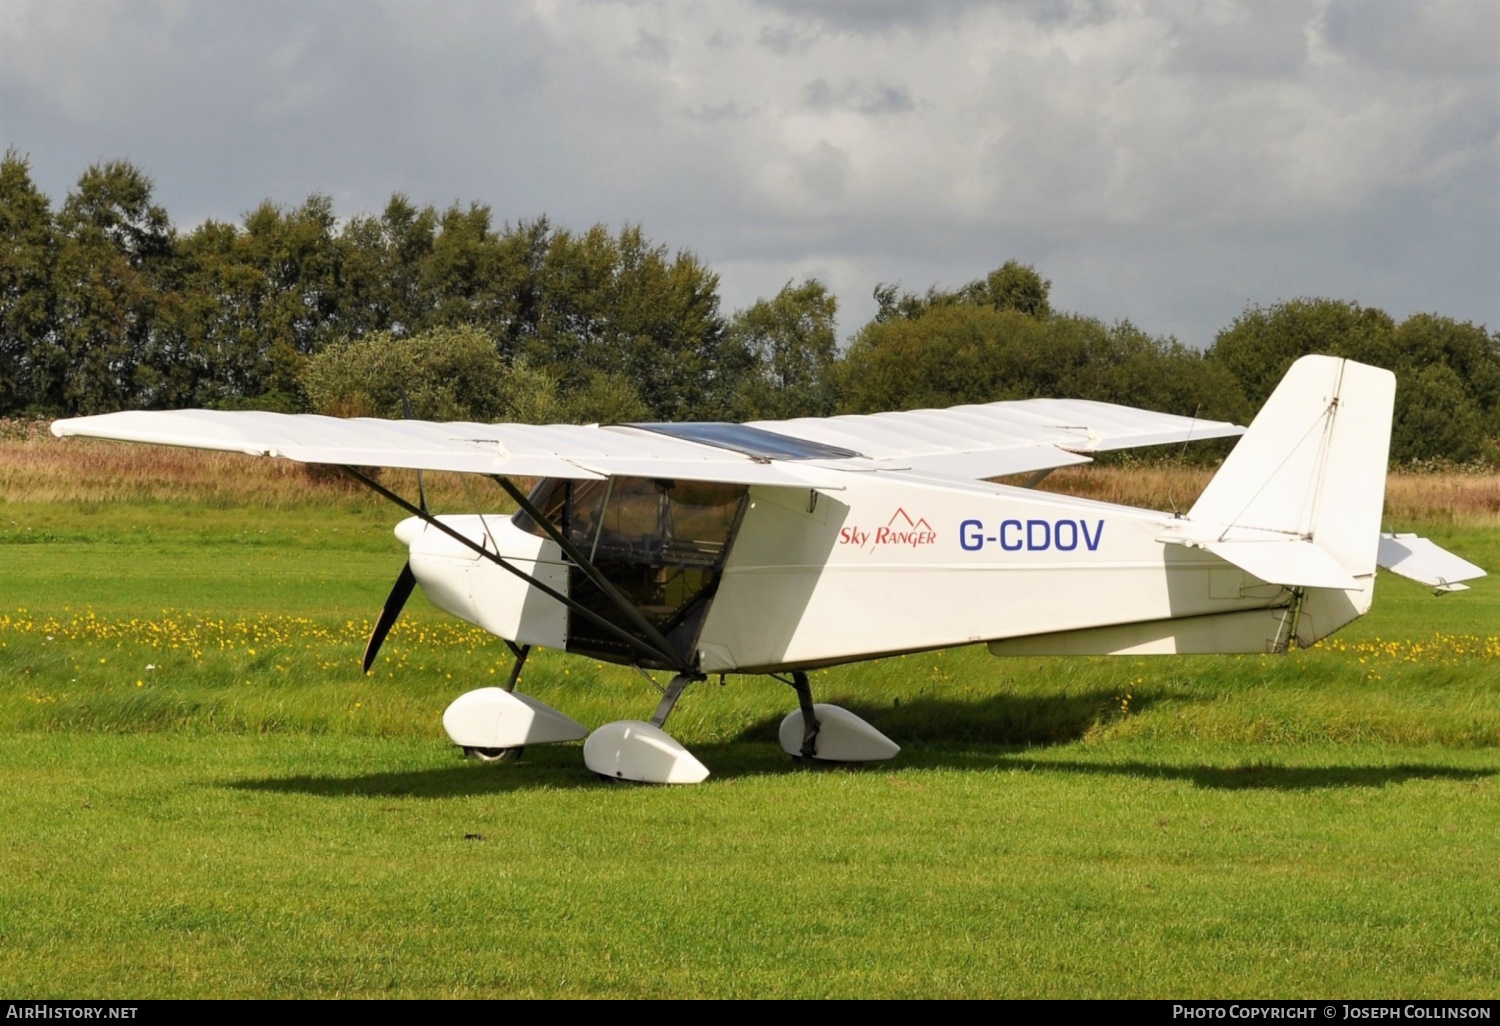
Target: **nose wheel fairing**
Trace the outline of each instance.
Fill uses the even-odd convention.
[[[585,727],[559,711],[531,696],[497,687],[487,687],[465,693],[448,706],[443,717],[444,730],[453,742],[464,749],[495,750],[523,748],[527,746],[583,740],[589,733]]]

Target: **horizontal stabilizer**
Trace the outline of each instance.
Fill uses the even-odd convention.
[[[1445,550],[1429,540],[1413,534],[1381,534],[1379,543],[1378,566],[1442,592],[1467,590],[1460,582],[1486,576],[1486,572],[1475,565]]]
[[[1363,586],[1322,548],[1310,541],[1289,540],[1285,541],[1219,541],[1198,543],[1203,548],[1264,582],[1291,587],[1331,588],[1342,590],[1359,590]]]

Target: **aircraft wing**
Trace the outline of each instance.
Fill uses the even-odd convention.
[[[1128,448],[1179,443],[1244,434],[1245,428],[1233,424],[1153,412],[1109,403],[1063,399],[1030,399],[912,411],[754,422],[750,426],[805,440],[853,450],[889,469],[906,469],[973,480],[1035,471],[1089,462],[1089,454]]]
[[[55,421],[50,430],[59,437],[89,437],[279,457],[306,463],[464,472],[489,475],[600,479],[616,474],[803,487],[839,488],[838,475],[821,467],[771,461],[646,430],[585,425],[530,425],[349,418],[250,411],[183,410],[179,411],[129,411]]]
[[[742,424],[527,425],[331,417],[248,411],[129,411],[56,421],[51,430],[60,437],[80,436],[237,452],[314,463],[451,471],[511,476],[593,479],[619,475],[838,489],[842,472],[914,471],[972,480],[1090,462],[1088,453],[1241,434],[1243,427],[1080,400],[1025,400],[931,410]]]

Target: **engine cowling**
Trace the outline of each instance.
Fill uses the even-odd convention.
[[[436,607],[498,636],[522,644],[564,649],[566,641],[567,612],[562,603],[415,516],[396,525],[395,536],[409,547],[411,569],[426,598]],[[444,515],[435,519],[487,549],[496,552],[521,571],[564,595],[568,594],[568,568],[556,543],[518,529],[508,515]]]

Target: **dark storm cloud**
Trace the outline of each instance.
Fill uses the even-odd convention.
[[[548,213],[560,225],[639,221],[654,239],[696,251],[721,272],[727,306],[742,305],[806,273],[824,277],[840,296],[848,330],[869,314],[876,281],[960,284],[1015,256],[1051,277],[1058,304],[1204,344],[1247,304],[1310,293],[1354,299],[1402,314],[1430,309],[1500,325],[1500,99],[1494,3],[1277,0],[1273,3],[943,2],[510,3],[10,2],[0,7],[0,123],[7,143],[30,153],[37,180],[58,200],[89,161],[125,155],[148,170],[178,223],[240,215],[266,197],[290,205],[323,190],[343,215],[377,209],[398,189],[420,202],[485,201],[502,221]]]

